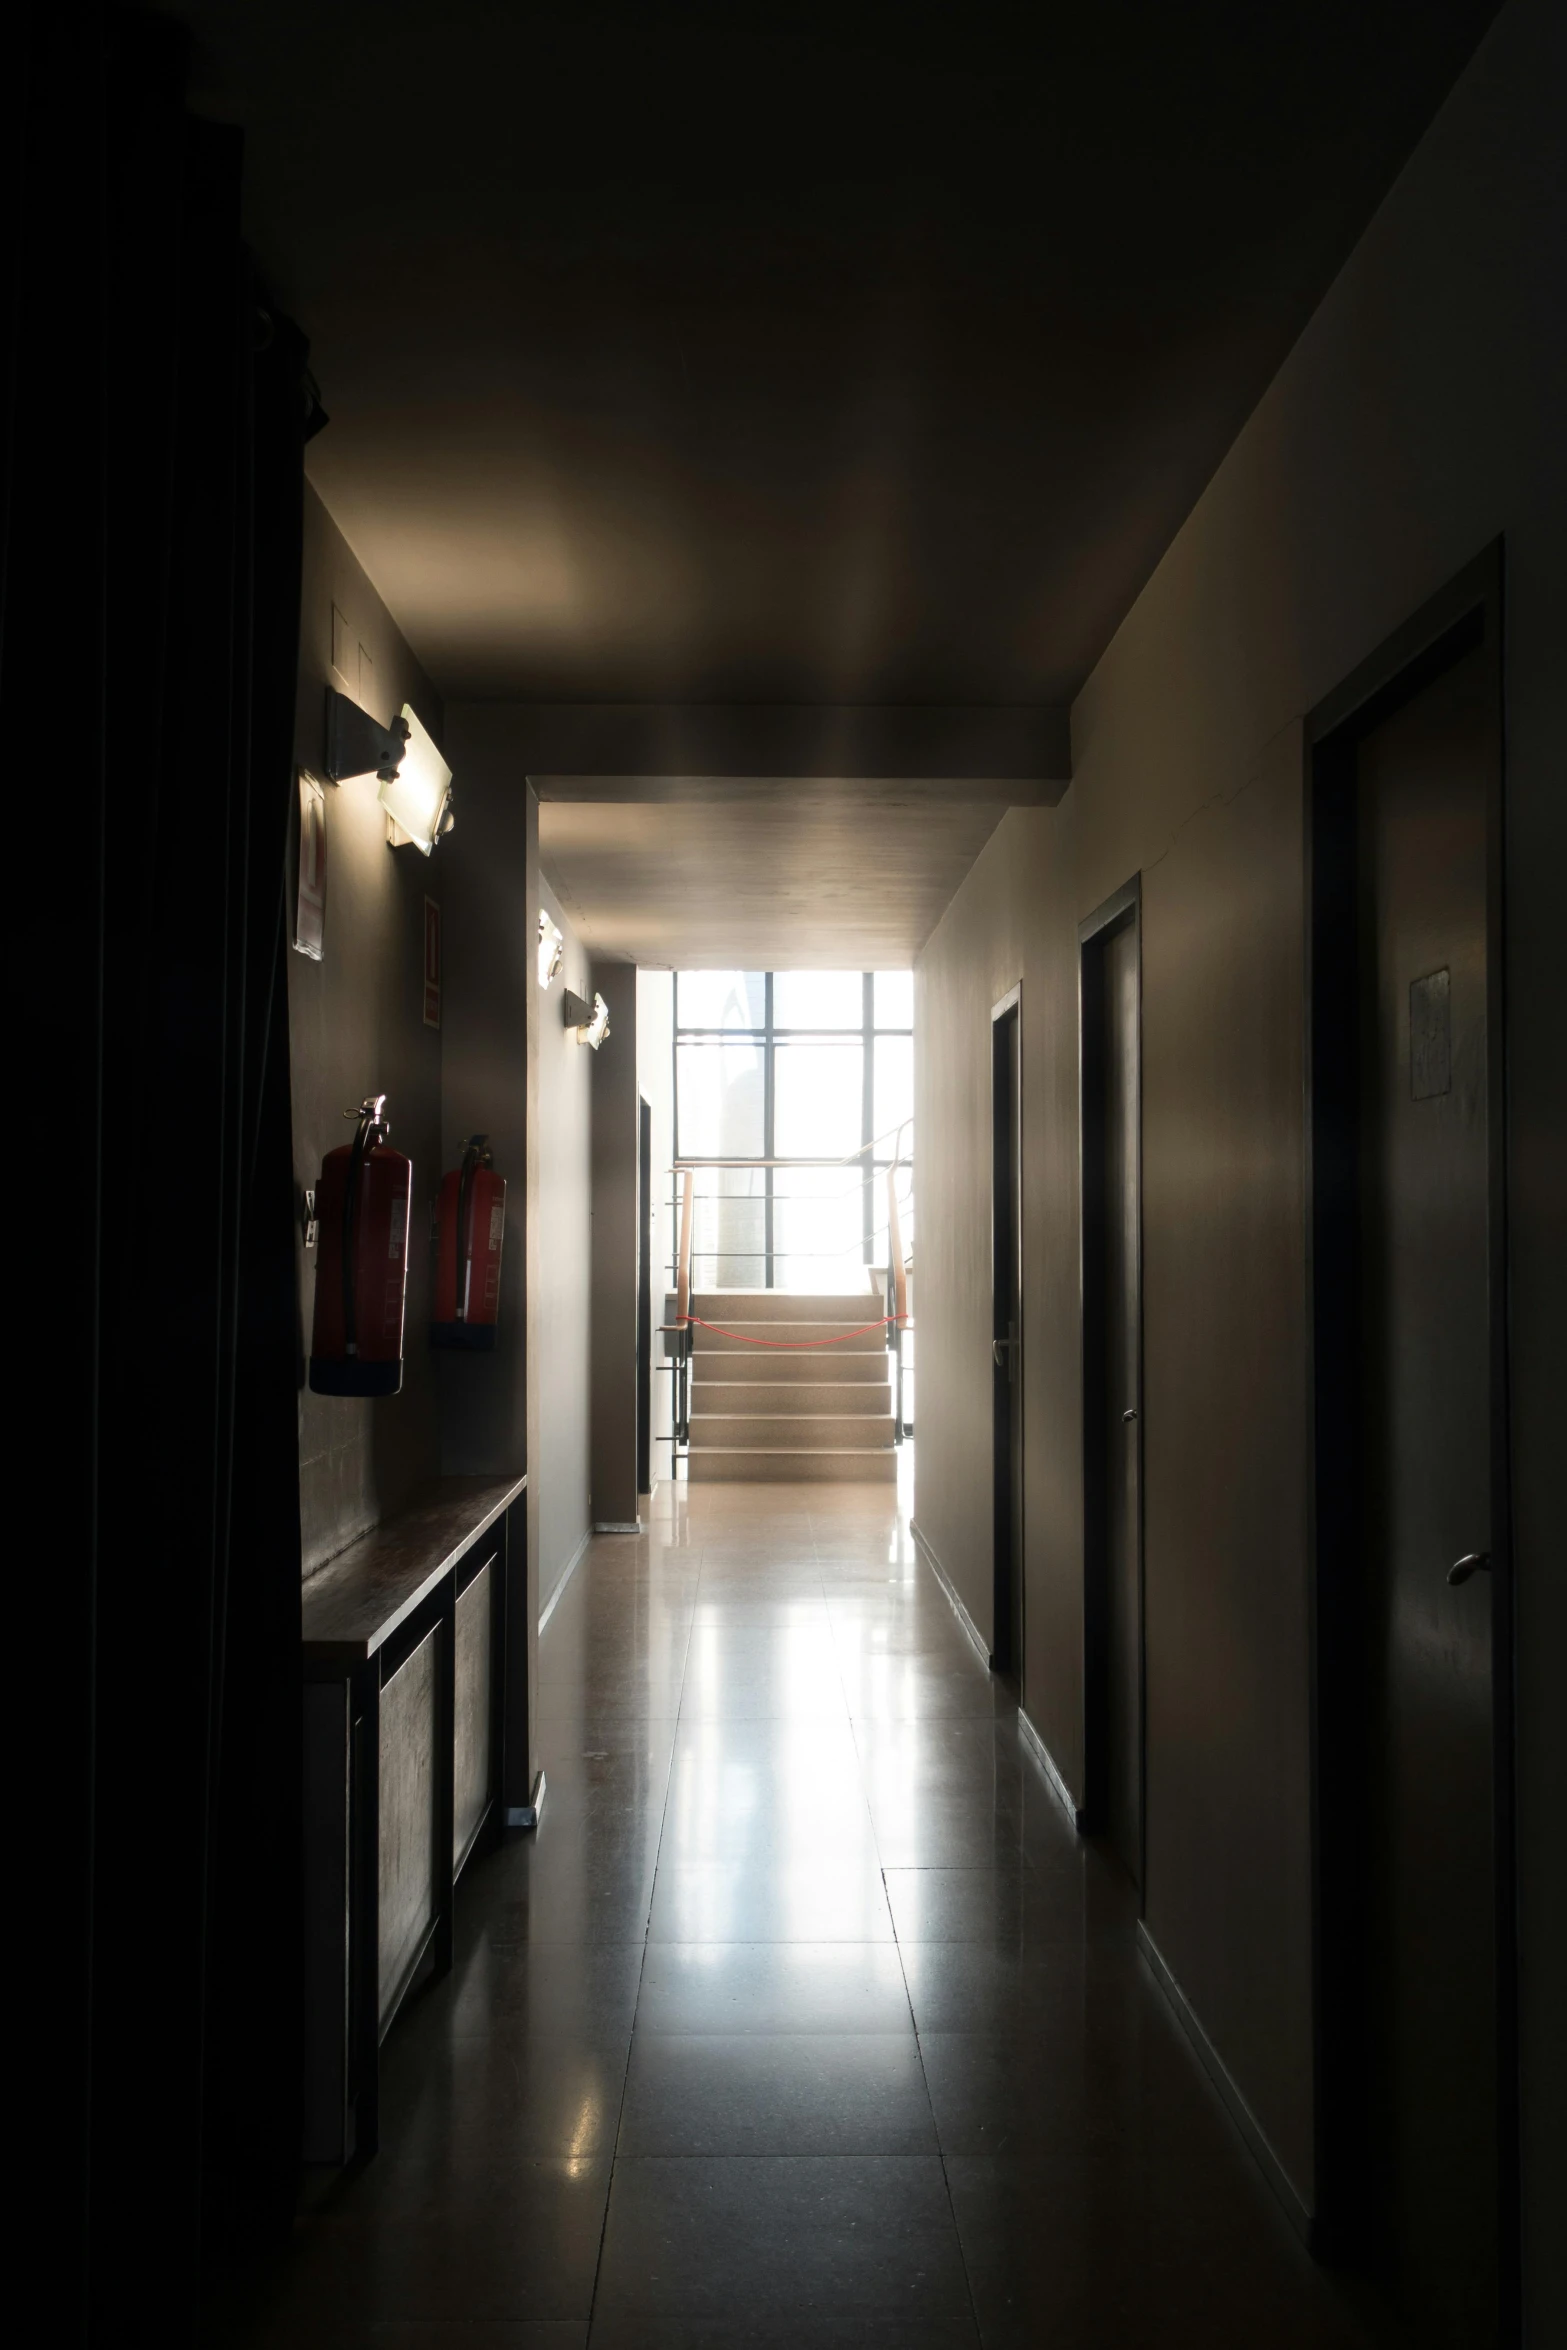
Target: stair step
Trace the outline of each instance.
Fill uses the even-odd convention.
[[[711,1349],[700,1342],[693,1358],[693,1391],[711,1380],[723,1383],[770,1384],[786,1381],[791,1384],[888,1384],[888,1359],[884,1349],[865,1352],[840,1346],[799,1352],[782,1352],[738,1346]],[[706,1341],[706,1333],[698,1333],[699,1342]]]
[[[691,1447],[798,1448],[854,1449],[893,1444],[893,1425],[891,1413],[846,1415],[791,1412],[722,1413],[693,1410],[690,1426]]]
[[[812,1482],[896,1483],[898,1454],[892,1446],[871,1448],[693,1447],[687,1459],[691,1481]]]
[[[692,1291],[691,1311],[710,1321],[818,1321],[838,1324],[863,1322],[880,1309],[880,1293],[867,1286],[853,1291],[810,1293],[761,1289]]]
[[[694,1414],[795,1412],[891,1415],[892,1391],[888,1380],[833,1380],[784,1376],[741,1380],[697,1378],[691,1384],[691,1409]]]
[[[715,1353],[750,1352],[757,1340],[777,1342],[779,1352],[802,1351],[812,1342],[824,1342],[816,1350],[839,1356],[886,1353],[886,1330],[879,1322],[862,1330],[853,1322],[765,1321],[758,1318],[734,1322],[732,1328],[746,1335],[729,1337],[723,1330],[698,1328],[694,1343],[696,1358]]]

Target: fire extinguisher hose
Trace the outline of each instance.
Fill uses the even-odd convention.
[[[488,1136],[474,1134],[465,1145],[459,1173],[459,1190],[456,1223],[454,1279],[455,1317],[458,1322],[466,1321],[467,1291],[465,1272],[472,1259],[473,1176],[488,1158]]]
[[[366,1098],[357,1112],[347,1111],[344,1116],[357,1116],[359,1121],[353,1144],[344,1203],[341,1269],[345,1355],[357,1357],[356,1246],[360,1199],[360,1179],[364,1158],[373,1141],[382,1139],[385,1131],[381,1114],[386,1099],[385,1094]]]
[[[471,1256],[472,1176],[478,1161],[478,1151],[471,1139],[464,1149],[459,1172],[457,1212],[455,1219],[454,1248],[454,1316],[459,1323],[466,1319],[466,1298],[465,1267]]]

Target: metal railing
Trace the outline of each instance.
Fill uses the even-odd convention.
[[[891,1352],[895,1442],[901,1443],[914,1431],[907,1410],[907,1342],[913,1326],[908,1297],[912,1258],[905,1242],[905,1221],[912,1213],[913,1151],[904,1147],[914,1121],[905,1118],[898,1126],[838,1158],[682,1157],[670,1169],[676,1187],[669,1204],[678,1211],[673,1265],[675,1311],[673,1321],[660,1325],[675,1382],[673,1419],[675,1457],[680,1459],[689,1445],[691,1360],[698,1319],[692,1315],[693,1263],[706,1255],[723,1264],[763,1259],[770,1276],[780,1257],[797,1261],[825,1258],[841,1265],[850,1251],[779,1250],[772,1244],[771,1217],[775,1202],[770,1183],[766,1201],[769,1223],[767,1249],[747,1251],[728,1244],[705,1251],[695,1249],[697,1212],[702,1200],[696,1181],[705,1172],[804,1170],[815,1171],[852,1167],[870,1158],[872,1179],[884,1144],[893,1144],[882,1171],[886,1188],[886,1224],[870,1223],[860,1246],[885,1236],[884,1317]],[[706,1198],[750,1205],[743,1194],[709,1193]],[[831,1195],[811,1195],[812,1205],[830,1204]],[[900,1196],[899,1178],[907,1173],[908,1189]],[[753,1285],[760,1289],[777,1287],[769,1280]]]

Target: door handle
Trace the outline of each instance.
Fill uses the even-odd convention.
[[[992,1342],[994,1365],[1000,1369],[1008,1369],[1010,1352],[1018,1342],[1013,1339],[994,1338]]]
[[[1135,1407],[1130,1407],[1122,1412],[1122,1424],[1131,1424],[1137,1420],[1138,1415]]]
[[[1492,1563],[1489,1555],[1480,1551],[1463,1555],[1450,1567],[1446,1576],[1447,1584],[1452,1587],[1460,1586],[1466,1582],[1477,1572],[1490,1572]]]

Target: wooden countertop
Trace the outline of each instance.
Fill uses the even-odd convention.
[[[302,1586],[303,1654],[312,1665],[354,1666],[366,1662],[527,1486],[527,1476],[507,1480],[447,1477],[422,1490],[411,1505],[370,1530]]]

